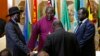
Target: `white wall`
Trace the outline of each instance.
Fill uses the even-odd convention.
[[[6,49],[6,39],[4,35],[1,39],[0,37],[0,51],[4,49],[5,47]]]

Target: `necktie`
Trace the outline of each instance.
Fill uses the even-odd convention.
[[[76,28],[74,32],[76,33],[80,27],[82,23],[81,21],[80,21]]]

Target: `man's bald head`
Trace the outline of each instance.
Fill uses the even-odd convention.
[[[52,20],[52,19],[54,16],[55,12],[53,7],[49,6],[47,7],[45,13],[46,11],[46,15],[48,20]]]
[[[46,11],[45,11],[47,14],[47,11],[51,11],[54,12],[54,7],[50,6],[48,6],[47,8],[46,6]]]

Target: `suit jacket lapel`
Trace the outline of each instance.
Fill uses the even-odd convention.
[[[18,38],[25,44],[26,44],[25,39],[17,23],[16,23],[11,20],[10,21],[12,22],[17,35],[18,35]]]
[[[85,29],[83,28],[86,28],[86,23],[87,25],[88,20],[87,20],[79,26],[78,27],[77,32],[76,30],[76,34],[78,34],[82,31],[83,32],[85,32]]]
[[[15,28],[16,31],[17,29],[18,33],[22,34],[21,30],[18,25],[17,23],[13,22],[13,20],[10,20],[13,24]]]

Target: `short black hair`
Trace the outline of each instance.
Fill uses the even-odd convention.
[[[87,9],[83,7],[78,10],[83,10],[82,13],[87,15],[86,16],[87,18],[89,15],[89,13]]]
[[[53,22],[53,26],[60,25],[58,26],[63,28],[63,26],[61,22],[62,21],[57,20]]]
[[[0,52],[0,56],[1,56],[1,54],[4,52],[8,52],[6,53],[8,56],[12,56],[11,52],[7,49],[4,49]]]

